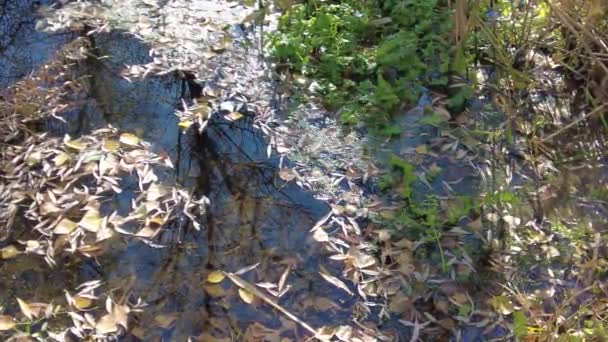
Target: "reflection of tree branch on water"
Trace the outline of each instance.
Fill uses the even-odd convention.
[[[269,162],[260,162],[255,160],[236,142],[232,138],[220,125],[225,123],[220,122],[218,123],[214,123],[215,132],[219,133],[224,138],[238,150],[246,159],[250,161],[251,165],[255,165],[257,167],[251,167],[258,172],[263,180],[265,185],[270,186],[274,192],[275,191],[283,196],[287,200],[292,203],[294,207],[302,207],[291,196],[284,191],[282,187],[277,187],[275,184],[274,179],[268,176],[266,170],[274,170],[277,168]],[[212,155],[210,160],[221,161],[222,157],[210,146],[205,145],[205,150]],[[262,136],[257,132],[251,128],[237,127],[241,130],[246,130],[254,135]],[[258,143],[263,140],[254,138],[252,143]],[[266,168],[259,167],[258,165],[265,165]],[[206,142],[208,143],[212,140],[208,138]],[[224,174],[228,173],[223,170]]]

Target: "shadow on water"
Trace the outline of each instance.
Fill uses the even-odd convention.
[[[35,68],[48,60],[59,47],[74,38],[72,33],[50,35],[44,32],[40,32],[35,29],[37,17],[36,11],[42,6],[47,6],[55,2],[52,0],[0,0],[0,88],[5,88],[26,76]]]
[[[183,81],[172,75],[128,82],[119,74],[126,64],[143,64],[150,61],[149,47],[132,37],[116,32],[95,36],[94,45],[97,53],[105,58],[85,61],[85,70],[89,85],[81,105],[62,113],[67,122],[51,121],[46,128],[56,135],[69,134],[77,136],[109,123],[123,130],[133,131],[152,143],[152,149],[171,155],[178,173],[161,176],[164,181],[179,180],[194,192],[205,195],[211,200],[201,232],[190,228],[180,234],[170,231],[163,232],[164,248],[153,248],[140,242],[116,240],[111,243],[105,254],[95,259],[59,259],[57,269],[51,269],[38,258],[23,256],[12,262],[0,262],[0,306],[12,307],[15,296],[33,300],[63,302],[63,289],[71,289],[88,280],[102,279],[115,296],[141,298],[150,304],[144,312],[136,316],[130,334],[142,340],[185,340],[187,336],[201,336],[206,333],[219,337],[240,336],[254,322],[287,336],[304,337],[303,331],[258,299],[250,305],[240,299],[236,287],[226,279],[218,285],[204,282],[210,270],[234,271],[259,262],[256,269],[242,276],[250,282],[278,282],[282,274],[289,268],[287,283],[292,286],[277,302],[315,327],[350,321],[354,299],[327,284],[318,274],[321,259],[326,253],[310,236],[309,229],[329,211],[329,207],[294,184],[286,184],[276,176],[279,160],[266,158],[267,146],[260,131],[253,127],[252,120],[241,120],[237,123],[215,118],[204,134],[198,137],[181,135],[174,112],[187,92]],[[32,48],[24,41],[16,40],[5,51],[18,51],[2,55],[3,70],[12,70],[23,54],[31,63],[21,65],[20,77],[28,73],[54,53],[67,36],[53,36],[36,33],[36,48]],[[339,274],[340,264],[322,266],[334,274]],[[32,16],[23,12],[18,18]],[[3,87],[12,84],[3,80]],[[189,172],[191,167],[200,171]]]

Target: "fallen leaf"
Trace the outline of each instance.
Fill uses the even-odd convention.
[[[212,271],[207,277],[206,281],[210,283],[219,283],[223,281],[225,277],[225,275],[223,272],[219,271]]]
[[[120,135],[119,139],[120,143],[122,143],[129,146],[138,146],[140,141],[140,139],[136,136],[134,134],[128,133],[124,133]]]
[[[109,139],[107,140],[105,140],[102,145],[102,151],[107,152],[115,152],[119,150],[120,144],[118,141]]]
[[[0,249],[0,259],[11,259],[15,257],[20,253],[18,249],[13,245],[10,245]]]
[[[72,297],[72,302],[74,306],[75,307],[80,310],[84,310],[92,306],[93,302],[94,301],[90,298],[79,296],[76,296]]]
[[[224,118],[229,121],[235,121],[240,119],[244,117],[244,116],[242,113],[238,112],[231,112],[228,114],[224,115]]]
[[[66,218],[64,218],[56,225],[53,231],[54,234],[62,235],[63,234],[68,234],[78,227],[78,223],[72,221]]]
[[[149,201],[155,201],[169,193],[168,189],[167,189],[163,186],[157,183],[152,183],[148,188],[146,195],[146,200]]]
[[[499,313],[503,315],[507,315],[511,314],[514,310],[514,307],[510,299],[504,296],[496,296],[492,298],[491,297],[490,302],[494,309]]]
[[[313,238],[315,241],[322,242],[327,242],[329,241],[329,237],[327,233],[324,229],[319,227],[313,233]]]
[[[244,289],[240,288],[239,288],[238,292],[239,296],[244,302],[248,304],[252,304],[254,299],[254,295],[250,292]]]
[[[342,289],[348,293],[348,294],[353,295],[353,292],[349,289],[347,285],[339,279],[330,275],[325,274],[321,272],[318,273],[328,282],[341,289]]]
[[[365,268],[373,265],[377,262],[373,256],[366,254],[362,252],[356,248],[351,248],[348,253],[348,254],[351,258],[352,265],[358,268]]]
[[[27,318],[31,320],[32,319],[36,316],[36,313],[32,307],[26,302],[19,298],[17,298],[17,301],[21,311]]]
[[[63,165],[68,161],[70,160],[70,155],[64,152],[59,152],[53,159],[53,163],[58,167]]]
[[[5,315],[0,315],[0,331],[5,331],[13,329],[16,325],[16,323],[13,318],[13,317]]]
[[[226,296],[226,292],[220,285],[216,284],[205,284],[203,287],[204,289],[210,296],[215,298],[222,297]]]
[[[347,342],[351,341],[353,331],[352,327],[344,325],[343,326],[339,326],[334,333],[335,336],[341,341]]]
[[[283,168],[278,171],[279,177],[287,182],[288,182],[296,178],[297,174],[293,169],[285,168]]]
[[[76,150],[83,150],[85,147],[84,143],[79,139],[77,140],[70,140],[69,136],[66,136],[66,138],[64,138],[64,143],[66,146]]]
[[[25,161],[28,166],[33,166],[37,164],[41,161],[42,157],[42,156],[41,152],[37,151],[32,153],[31,153],[26,157]]]
[[[87,211],[79,223],[79,227],[80,226],[86,230],[92,232],[96,232],[100,229],[101,225],[101,218],[98,210],[94,209],[90,209],[92,210]]]
[[[109,334],[118,331],[118,327],[115,321],[113,316],[109,314],[105,314],[95,325],[95,328],[99,334]]]

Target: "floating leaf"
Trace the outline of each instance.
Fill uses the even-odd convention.
[[[287,182],[288,182],[296,178],[297,174],[293,169],[285,168],[283,168],[278,171],[278,173],[279,177]]]
[[[12,244],[1,249],[0,250],[0,259],[10,259],[15,257],[20,253],[18,249],[14,246]]]
[[[212,297],[216,298],[225,296],[226,294],[225,290],[219,285],[217,284],[205,284],[203,287],[206,292]]]
[[[238,112],[231,112],[228,114],[224,115],[224,118],[229,121],[235,121],[240,119],[244,117],[244,116],[242,113]]]
[[[128,133],[124,133],[120,135],[119,141],[124,144],[130,146],[138,146],[140,139],[136,136],[134,134]]]
[[[180,121],[178,124],[178,126],[186,129],[190,127],[193,123],[192,121]]]
[[[223,272],[219,271],[213,271],[207,276],[207,280],[206,281],[210,283],[218,283],[222,282],[225,277],[225,275]]]
[[[72,221],[66,218],[64,218],[56,225],[53,231],[53,233],[61,235],[62,234],[68,234],[74,230],[78,225],[78,223]]]
[[[13,317],[5,315],[0,315],[0,331],[5,331],[13,329],[16,325],[16,323],[13,318]]]
[[[238,290],[239,296],[244,302],[248,304],[252,304],[254,299],[254,295],[250,292],[244,289],[241,288]]]
[[[98,210],[92,209],[88,211],[87,211],[79,223],[79,226],[91,232],[96,232],[100,229],[101,225],[101,218]]]
[[[349,289],[347,285],[339,279],[330,275],[325,274],[321,272],[318,273],[326,280],[326,281],[339,288],[342,289],[348,293],[348,294],[353,295],[353,292]]]

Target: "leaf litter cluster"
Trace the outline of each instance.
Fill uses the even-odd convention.
[[[2,92],[0,100],[0,133],[2,137],[0,148],[0,241],[5,243],[0,250],[0,263],[6,263],[25,254],[42,257],[53,268],[65,258],[77,258],[99,257],[118,239],[137,239],[154,247],[163,247],[157,238],[163,230],[178,230],[188,225],[201,229],[196,219],[205,209],[205,198],[195,199],[188,191],[162,183],[156,172],[173,167],[168,155],[150,152],[150,144],[131,133],[122,132],[110,126],[98,129],[78,137],[66,135],[61,138],[41,131],[53,120],[65,121],[63,116],[68,110],[81,109],[87,104],[81,95],[88,91],[86,77],[81,76],[80,64],[87,55],[87,41],[81,38],[65,46],[54,58],[25,78]],[[64,342],[69,334],[80,338],[104,339],[127,330],[129,314],[145,306],[140,300],[131,303],[125,298],[116,301],[101,288],[102,282],[97,280],[83,284],[72,294],[66,291],[66,301],[64,305],[31,302],[27,299],[16,298],[15,302],[21,311],[21,315],[0,314],[0,336],[15,338],[29,336],[43,340],[49,338]],[[130,204],[120,206],[117,200],[118,196],[127,196]],[[60,324],[62,317],[70,317],[71,324]]]

